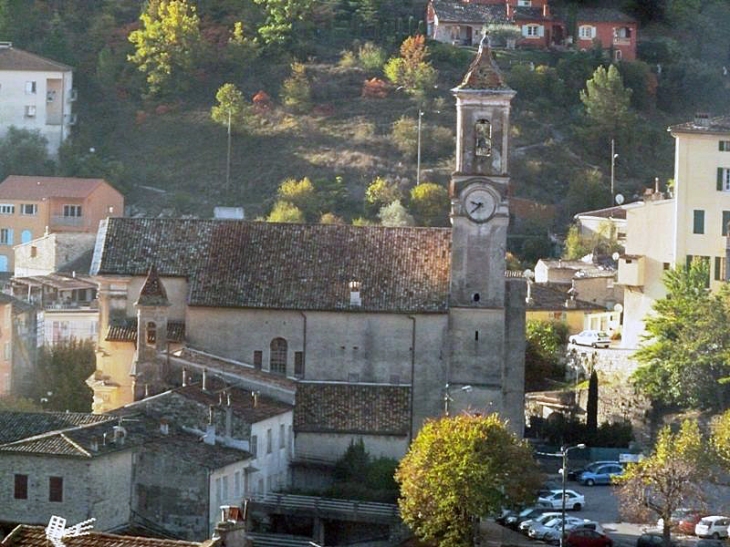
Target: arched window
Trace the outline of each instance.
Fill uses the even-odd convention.
[[[21,234],[21,243],[27,243],[31,241],[32,239],[32,232],[29,230],[23,230]]]
[[[146,323],[146,340],[147,344],[152,345],[156,344],[156,336],[157,328],[155,323],[151,321]]]
[[[276,338],[271,341],[270,348],[270,372],[283,375],[286,375],[287,359],[287,343],[285,339],[281,338]]]

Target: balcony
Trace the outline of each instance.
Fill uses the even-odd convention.
[[[618,279],[618,284],[628,286],[639,287],[643,287],[645,283],[645,256],[636,256],[626,255],[619,258]]]
[[[58,215],[51,216],[51,221],[54,226],[75,227],[84,227],[84,217],[74,217]]]
[[[630,46],[631,44],[631,38],[618,37],[614,37],[613,40],[613,45],[616,46]]]

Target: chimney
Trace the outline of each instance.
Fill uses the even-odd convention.
[[[124,441],[127,433],[124,427],[118,425],[113,427],[113,439],[114,443],[121,445],[120,446],[124,444]]]
[[[208,390],[207,389],[207,369],[203,367],[202,376],[202,384],[201,389],[204,391]]]
[[[548,5],[547,3],[543,5],[543,17],[548,17]]]
[[[182,368],[182,387],[186,387],[187,383],[186,380],[186,369],[184,368]]]
[[[704,112],[699,112],[695,114],[694,125],[698,127],[702,127],[707,128],[710,126],[710,117],[708,113]]]
[[[349,283],[350,293],[350,305],[353,306],[357,306],[357,307],[361,306],[360,283],[359,281],[354,280]]]
[[[161,419],[160,422],[160,430],[161,434],[166,435],[170,434],[169,433],[169,424],[167,420],[165,419]]]
[[[252,391],[251,393],[253,400],[253,408],[256,408],[258,405],[258,399],[260,392],[256,391]]]

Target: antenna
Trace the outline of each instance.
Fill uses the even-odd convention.
[[[66,519],[56,515],[52,516],[46,529],[46,538],[56,547],[65,547],[63,539],[71,537],[76,537],[89,534],[93,527],[93,522],[97,519],[93,518],[81,522],[71,527],[66,528]]]

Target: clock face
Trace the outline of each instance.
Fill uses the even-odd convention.
[[[473,220],[477,222],[482,222],[486,221],[492,217],[497,207],[497,199],[494,193],[485,188],[476,188],[465,193],[463,204],[464,209],[467,215]]]

